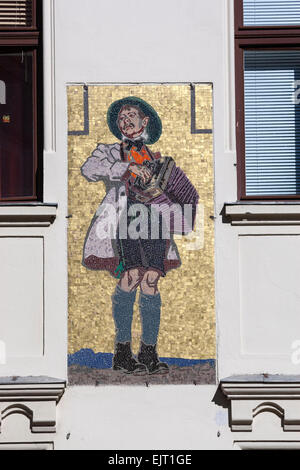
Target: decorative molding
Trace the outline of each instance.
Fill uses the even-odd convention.
[[[54,221],[57,215],[57,204],[49,205],[51,204],[0,204],[0,227],[49,227]]]
[[[226,397],[230,400],[231,406],[231,410],[230,423],[232,431],[236,431],[251,432],[254,418],[259,414],[265,412],[272,412],[281,418],[283,431],[300,431],[300,376],[273,376],[261,375],[253,376],[230,377],[221,381],[221,389]]]
[[[55,60],[55,0],[43,0],[43,48],[44,56],[43,60],[44,68],[44,100],[43,98],[44,106],[44,148],[46,152],[56,152],[56,83]]]
[[[300,441],[234,441],[234,450],[245,450],[247,451],[252,450],[300,450]]]
[[[242,203],[225,203],[222,213],[224,222],[231,223],[231,225],[300,225],[300,202],[277,202],[273,203],[257,202],[252,202],[246,203],[240,202]]]
[[[56,433],[56,407],[65,391],[66,385],[65,381],[44,377],[30,377],[26,378],[14,377],[9,378],[0,378],[0,433],[2,421],[12,414],[17,413],[25,415],[29,420],[32,433]]]
[[[234,108],[235,102],[235,88],[234,65],[234,15],[233,0],[226,0],[223,4],[224,12],[224,56],[226,60],[224,61],[225,73],[224,87],[225,87],[224,93],[225,97],[225,117],[224,121],[225,131],[225,152],[232,152],[235,147],[234,136],[235,138],[235,112]]]
[[[52,442],[35,442],[19,443],[15,442],[17,443],[0,443],[0,451],[2,450],[13,451],[36,450],[41,451],[43,450],[50,451],[54,450],[54,443]]]

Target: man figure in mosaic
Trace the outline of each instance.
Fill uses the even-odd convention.
[[[151,236],[151,222],[148,226],[148,236],[142,235],[137,238],[121,237],[120,221],[124,221],[127,229],[133,219],[135,205],[138,201],[126,189],[126,182],[129,176],[139,177],[144,183],[152,176],[144,161],[153,161],[161,155],[152,153],[147,145],[155,143],[160,137],[162,130],[161,120],[154,109],[143,100],[135,97],[129,97],[113,102],[108,111],[107,120],[110,131],[122,142],[109,145],[100,143],[81,168],[82,174],[89,182],[105,181],[107,194],[97,211],[89,228],[84,246],[83,265],[91,270],[107,270],[115,277],[120,279],[112,298],[112,308],[116,331],[115,352],[113,359],[113,369],[135,374],[156,373],[168,373],[168,365],[160,361],[156,350],[160,324],[161,308],[161,298],[158,287],[160,278],[165,276],[167,271],[180,266],[180,261],[176,246],[173,240],[164,239],[161,232],[162,219],[160,217],[159,237],[153,240]],[[142,328],[141,346],[136,360],[131,350],[131,332],[134,304],[139,287],[139,305]],[[112,213],[118,214],[118,222],[114,223]],[[152,204],[144,204],[148,212]]]

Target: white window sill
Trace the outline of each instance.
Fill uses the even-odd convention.
[[[29,203],[0,203],[0,226],[9,227],[48,227],[55,221],[57,214],[57,204],[49,204],[33,202]]]
[[[247,202],[225,203],[223,210],[223,221],[229,223],[232,225],[300,225],[300,201],[293,202],[289,201],[264,202]]]

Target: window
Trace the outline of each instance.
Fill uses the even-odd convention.
[[[235,0],[235,40],[236,62],[237,144],[238,199],[285,199],[300,198],[300,55],[300,0]]]
[[[42,98],[41,87],[41,21],[41,0],[0,0],[0,201],[20,201],[41,199],[41,168],[38,164],[38,155],[41,154],[42,142],[41,109]]]

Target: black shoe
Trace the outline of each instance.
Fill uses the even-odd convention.
[[[158,355],[156,351],[156,345],[147,345],[141,341],[141,346],[140,351],[138,355],[138,359],[139,363],[143,364],[147,367],[149,374],[165,374],[169,372],[169,368],[167,364],[159,360]]]
[[[137,361],[132,355],[130,342],[125,343],[116,343],[116,347],[115,352],[113,359],[113,370],[117,371],[121,371],[128,374],[141,375],[145,375],[147,372],[147,368],[142,364]]]

